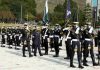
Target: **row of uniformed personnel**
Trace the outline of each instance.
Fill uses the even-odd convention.
[[[8,49],[9,48],[12,48],[12,45],[15,45],[15,49],[17,49],[17,46],[20,46],[20,41],[21,33],[21,29],[18,27],[15,28],[11,27],[2,27],[1,29],[1,33],[0,31],[2,37],[1,40],[1,46],[4,47],[6,46],[4,45],[9,45]]]
[[[75,67],[73,63],[74,53],[75,55],[75,49],[78,49],[76,50],[77,52],[79,67],[80,68],[84,68],[81,63],[82,63],[82,53],[83,55],[83,64],[84,66],[88,66],[87,62],[89,61],[86,60],[89,55],[89,53],[90,53],[93,65],[94,66],[96,66],[99,64],[99,60],[100,59],[98,59],[98,64],[95,62],[94,49],[93,50],[94,46],[93,48],[94,44],[94,39],[96,38],[94,38],[96,34],[95,35],[94,29],[91,24],[92,23],[89,23],[82,28],[80,28],[78,24],[73,25],[75,26],[71,26],[69,25],[66,29],[65,27],[64,32],[66,36],[66,42],[65,40],[66,47],[67,57],[64,59],[70,59],[70,67]],[[99,41],[100,39],[98,35],[100,34],[98,33],[100,33],[99,30],[97,34],[98,38]],[[100,53],[100,50],[99,52],[100,46],[98,43],[98,52]],[[98,57],[99,58],[99,57],[100,56],[100,55],[99,53],[99,56]],[[77,21],[76,23],[78,23]]]
[[[98,64],[95,61],[93,46],[94,34],[94,30],[91,24],[89,24],[82,28],[79,27],[78,24],[73,25],[75,26],[68,25],[68,27],[63,29],[57,24],[54,28],[55,29],[50,29],[49,30],[48,25],[42,27],[41,33],[39,30],[37,26],[34,26],[35,29],[31,31],[30,32],[30,28],[29,30],[27,23],[26,25],[25,23],[24,28],[15,27],[17,28],[8,27],[6,30],[4,26],[1,30],[2,39],[1,46],[5,46],[5,44],[9,45],[9,47],[10,49],[12,45],[16,45],[15,46],[16,49],[18,45],[19,47],[21,42],[22,42],[23,57],[26,57],[25,52],[25,48],[28,47],[29,55],[29,57],[32,57],[31,52],[31,47],[30,40],[32,40],[32,51],[34,48],[34,56],[36,56],[37,50],[38,48],[40,56],[44,55],[41,52],[41,45],[45,50],[45,55],[48,55],[48,51],[49,47],[50,44],[51,49],[51,51],[53,47],[55,49],[55,53],[54,57],[59,57],[59,46],[63,45],[62,44],[62,38],[63,34],[65,35],[65,39],[66,49],[67,57],[64,59],[70,59],[70,67],[75,67],[73,63],[74,53],[75,53],[75,49],[77,49],[77,54],[78,58],[79,68],[83,68],[82,63],[81,65],[82,61],[82,52],[83,54],[83,64],[84,66],[88,66],[86,58],[89,56],[89,52],[90,52],[92,61],[93,62],[93,66],[95,66]],[[99,30],[97,35],[98,37],[98,46],[100,49],[100,43],[99,39],[100,41],[99,34],[100,36],[100,32]],[[100,56],[100,52],[98,48],[98,50]],[[98,61],[99,64],[99,59]],[[49,37],[49,41],[48,39]],[[7,40],[7,44],[6,42]],[[48,42],[49,44],[48,46]],[[97,57],[99,58],[99,56]]]
[[[59,46],[58,44],[60,43],[58,42],[59,38],[61,29],[57,26],[59,25],[56,25],[55,31],[53,30],[48,29],[48,25],[42,27],[41,33],[37,28],[37,26],[32,27],[35,29],[32,30],[31,31],[26,23],[23,28],[19,27],[20,26],[13,28],[15,27],[2,27],[1,30],[1,37],[2,35],[1,42],[1,47],[5,47],[6,45],[10,46],[7,48],[12,48],[12,46],[15,46],[15,49],[18,49],[22,44],[23,48],[23,57],[26,57],[25,52],[25,47],[28,47],[29,54],[30,58],[32,56],[31,53],[31,48],[30,46],[32,45],[32,52],[34,49],[34,55],[36,56],[37,49],[39,49],[40,56],[42,56],[42,54],[40,50],[40,48],[36,48],[35,46],[39,47],[42,46],[42,48],[45,48],[45,55],[48,55],[48,45],[49,47],[48,42],[49,44],[48,39],[49,35],[50,37],[50,41],[51,41],[50,43],[51,49],[54,48],[55,45],[56,55],[55,53],[54,57],[58,57],[59,55],[59,48],[58,50]],[[55,32],[55,36],[53,38],[53,36]],[[39,37],[38,35],[39,33]],[[32,43],[31,42],[32,40]]]

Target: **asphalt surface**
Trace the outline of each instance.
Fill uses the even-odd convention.
[[[8,46],[4,47],[0,47],[0,70],[80,70],[78,67],[78,63],[76,53],[74,59],[74,66],[75,64],[76,68],[70,68],[69,65],[69,60],[65,60],[64,57],[66,57],[66,54],[64,42],[63,43],[62,50],[60,50],[60,54],[58,58],[57,56],[56,58],[52,56],[56,53],[54,52],[50,52],[50,49],[49,51],[49,55],[39,56],[39,55],[38,53],[36,57],[34,56],[30,58],[28,56],[28,52],[26,53],[27,57],[22,57],[22,47],[18,47],[21,49],[19,50],[15,50],[14,47],[14,45],[12,49],[8,49]],[[100,66],[92,66],[92,61],[90,57],[87,59],[88,61],[89,66],[87,67],[84,66],[84,70],[100,70]],[[96,57],[97,49],[97,48],[95,48],[95,55]],[[44,50],[42,50],[42,53],[44,53]],[[97,63],[97,58],[96,61]]]

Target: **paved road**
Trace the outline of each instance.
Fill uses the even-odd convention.
[[[60,57],[56,58],[52,57],[54,53],[55,52],[49,52],[49,55],[42,56],[42,57],[38,55],[37,57],[33,56],[32,58],[27,57],[23,58],[25,57],[22,57],[22,52],[20,47],[20,50],[10,49],[9,49],[6,47],[2,48],[1,46],[0,48],[0,70],[79,70],[79,68],[70,68],[69,65],[69,60],[65,60],[63,59],[65,56],[65,49],[61,50],[60,51]],[[90,65],[89,67],[85,67],[84,70],[91,70],[89,69],[94,70],[100,70],[100,66],[97,66],[93,67],[91,61],[90,57],[89,59],[88,57],[89,65]],[[77,56],[75,55],[74,63],[77,67],[78,65],[77,58],[76,58]],[[44,53],[44,51],[41,52]],[[27,55],[28,57],[28,52]]]
[[[33,56],[32,58],[26,57],[22,57],[22,51],[20,47],[20,50],[15,50],[14,48],[12,49],[8,49],[7,46],[3,48],[1,46],[0,49],[0,70],[81,70],[78,68],[70,68],[69,65],[69,60],[65,60],[64,57],[66,56],[65,52],[66,54],[65,50],[64,45],[63,43],[63,48],[64,49],[60,50],[60,57],[56,58],[52,57],[54,54],[54,52],[50,52],[50,49],[49,51],[49,55],[42,56],[41,58],[38,53],[37,57]],[[94,67],[93,68],[92,63],[90,58],[88,58],[89,64],[88,62],[89,66],[90,67],[85,67],[84,70],[100,70],[100,66],[96,66]],[[75,53],[75,57],[74,62],[75,66],[78,66],[77,57]],[[44,53],[44,51],[41,52]],[[28,57],[28,52],[27,55]],[[95,53],[97,53],[96,51]]]

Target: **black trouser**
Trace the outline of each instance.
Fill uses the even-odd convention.
[[[40,45],[34,45],[34,54],[35,56],[37,52],[37,48],[38,49],[40,56],[41,54],[41,52]]]
[[[98,40],[98,53],[100,56],[100,40]]]
[[[9,45],[12,45],[13,43],[12,35],[10,35],[10,38]]]
[[[98,40],[98,64],[100,64],[100,40]]]
[[[10,47],[11,49],[12,41],[11,35],[7,35],[7,44],[9,45],[9,49]]]
[[[7,35],[7,45],[9,45],[10,37],[11,36]]]
[[[2,35],[2,40],[1,44],[5,44],[5,35]]]
[[[29,56],[31,56],[31,52],[30,43],[29,41],[25,41],[28,43],[24,44],[25,39],[23,42],[23,46],[22,50],[23,52],[23,56],[25,56],[25,48],[27,47],[28,48]]]
[[[54,42],[53,38],[50,38],[50,47],[51,49],[54,48]]]
[[[20,42],[21,42],[18,35],[17,37],[16,35],[15,46],[20,46]]]
[[[81,51],[84,55],[85,52],[84,51],[84,40],[81,40]]]
[[[35,48],[34,41],[34,40],[33,38],[32,41],[32,53]]]
[[[86,63],[86,58],[88,57],[89,51],[92,59],[93,65],[95,62],[94,54],[93,47],[93,41],[87,41],[85,40],[84,53],[83,55],[84,57],[83,63]],[[90,49],[87,48],[90,47]],[[90,46],[89,47],[89,45],[90,45]]]
[[[72,41],[71,52],[70,51],[71,55],[70,60],[70,65],[73,65],[73,60],[75,52],[74,49],[75,51],[75,47],[77,47],[77,54],[79,66],[81,66],[81,58],[82,56],[81,51],[80,42],[78,41]]]
[[[55,55],[59,55],[59,45],[58,40],[59,42],[59,37],[54,37],[54,43]]]
[[[13,34],[12,36],[12,44],[16,45],[15,44],[15,38]]]
[[[97,47],[98,43],[98,37],[95,37],[95,47]]]
[[[67,41],[65,41],[66,47],[66,51],[67,57],[70,57],[71,54],[70,53],[71,43],[71,39],[67,39]]]
[[[43,49],[44,46],[44,41],[43,37],[41,37],[41,43],[42,41],[41,45]]]
[[[46,54],[48,54],[48,39],[49,38],[45,37],[44,41],[45,53]]]

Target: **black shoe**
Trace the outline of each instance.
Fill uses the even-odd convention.
[[[3,46],[1,47],[6,47],[4,46]]]
[[[83,60],[83,62],[89,62],[87,60]]]
[[[29,57],[32,57],[32,55],[29,55]]]
[[[49,51],[52,52],[54,52],[54,50]]]
[[[71,66],[70,67],[75,68],[77,67],[73,65],[69,65]]]
[[[44,56],[42,54],[39,56]]]
[[[83,63],[84,66],[90,66],[86,63]]]
[[[48,53],[43,54],[46,55],[48,55]]]
[[[80,65],[79,68],[83,69],[84,67]]]
[[[93,66],[98,66],[98,64],[97,63],[93,63]]]
[[[70,59],[70,57],[66,57],[63,59]]]
[[[26,55],[23,55],[23,57],[26,57]]]
[[[55,55],[52,57],[59,57],[59,55]]]
[[[19,48],[15,48],[15,50],[21,50]]]
[[[37,56],[35,53],[34,56]]]
[[[10,49],[12,49],[12,47],[7,47]]]

